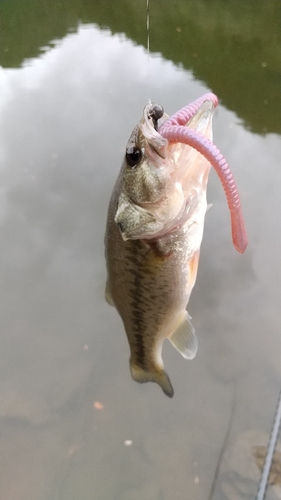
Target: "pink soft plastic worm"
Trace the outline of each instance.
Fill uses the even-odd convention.
[[[170,117],[161,125],[159,129],[159,133],[162,134],[162,130],[169,126],[174,125],[186,125],[189,120],[195,115],[201,106],[206,100],[210,100],[213,104],[215,108],[218,104],[218,99],[216,95],[212,93],[207,93],[202,96],[180,110],[176,113]]]
[[[162,125],[159,131],[164,138],[173,143],[180,142],[188,145],[194,148],[200,153],[209,161],[216,171],[220,179],[226,196],[231,218],[232,238],[234,246],[239,253],[244,253],[248,242],[246,230],[242,212],[238,190],[232,173],[225,159],[218,149],[209,139],[199,132],[178,124],[181,119],[181,111],[180,111]],[[193,103],[182,110],[191,109]],[[212,94],[207,94],[200,99],[206,101],[206,95],[214,95]],[[170,119],[174,120],[170,124],[166,124]],[[198,99],[195,103],[199,101]]]

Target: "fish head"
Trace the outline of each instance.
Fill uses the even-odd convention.
[[[131,134],[126,148],[126,152],[119,179],[120,187],[117,210],[115,220],[120,230],[123,240],[134,239],[151,239],[158,238],[184,223],[192,214],[201,200],[206,201],[206,189],[210,164],[204,157],[193,148],[185,144],[179,143],[171,143],[158,132],[158,128],[168,117],[161,106],[149,102],[144,109],[142,118]],[[212,140],[212,117],[215,105],[210,101],[205,101],[191,119],[185,126],[198,131]]]

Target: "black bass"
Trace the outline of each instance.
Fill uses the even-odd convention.
[[[170,380],[164,369],[162,357],[162,344],[166,337],[185,359],[193,359],[197,351],[197,338],[186,308],[196,279],[205,215],[207,209],[206,190],[211,163],[218,173],[224,188],[230,210],[234,246],[242,253],[246,248],[247,240],[237,188],[227,163],[212,142],[212,116],[218,100],[213,94],[207,94],[181,110],[169,119],[162,107],[151,102],[144,108],[143,117],[133,131],[127,144],[125,157],[109,203],[105,241],[105,251],[107,267],[106,301],[115,306],[123,321],[131,350],[130,365],[132,378],[141,383],[150,381],[158,383],[167,396],[172,397],[174,393]]]

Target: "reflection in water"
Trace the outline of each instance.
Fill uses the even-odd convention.
[[[243,498],[248,500],[256,498],[258,484],[260,479],[262,469],[268,441],[268,435],[262,432],[254,431],[246,431],[237,435],[234,442],[230,444],[228,451],[225,455],[221,471],[220,483],[217,489],[214,498],[233,499]],[[280,467],[280,443],[275,453],[269,478],[269,486],[266,495],[266,500],[276,500],[281,498]]]
[[[268,484],[272,485],[281,486],[281,453],[277,449],[274,453],[271,467],[268,480]],[[253,448],[253,452],[257,465],[262,473],[263,470],[267,449],[265,446],[255,446]]]
[[[211,3],[204,0],[173,0],[173,10],[169,0],[162,0],[160,9],[159,2],[152,0],[150,4],[151,20],[151,50],[192,72],[197,79],[213,89],[227,107],[235,112],[250,130],[260,133],[281,132],[280,69],[280,9],[279,0],[238,0],[231,2],[216,0]],[[106,27],[113,33],[125,33],[128,38],[145,47],[147,42],[146,29],[146,0],[118,0],[118,8],[115,0],[90,2],[78,0],[50,0],[43,2],[32,0],[2,0],[0,7],[2,26],[1,60],[4,67],[19,67],[27,59],[37,57],[68,33],[77,31],[81,22],[85,24],[95,23],[102,28]]]
[[[237,383],[237,409],[231,438],[235,443],[240,433],[270,427],[281,374],[280,363],[280,235],[277,215],[280,211],[280,170],[278,161],[280,140],[276,135],[257,136],[243,128],[236,115],[221,106],[214,120],[214,139],[229,161],[239,185],[251,244],[244,257],[237,256],[231,247],[228,215],[223,193],[215,176],[210,179],[208,200],[214,207],[207,213],[199,273],[190,308],[199,340],[199,356],[191,363],[181,362],[169,346],[164,346],[167,369],[173,369],[176,395],[172,403],[154,387],[141,387],[128,378],[128,349],[121,322],[103,301],[105,276],[103,249],[103,237],[108,199],[122,159],[127,138],[147,100],[147,60],[144,50],[121,37],[91,26],[80,27],[76,34],[69,35],[43,56],[29,61],[20,69],[2,69],[0,74],[1,240],[1,357],[0,406],[3,431],[0,438],[2,451],[0,497],[9,500],[119,499],[180,500],[187,497],[199,499],[207,497],[228,419],[233,384]],[[168,114],[207,90],[191,74],[158,57],[152,57],[150,67],[150,97],[164,106]],[[231,464],[233,473],[227,477],[230,485],[235,479],[235,459]],[[101,411],[92,406],[95,400],[104,405]],[[123,445],[126,440],[133,441],[131,446]]]

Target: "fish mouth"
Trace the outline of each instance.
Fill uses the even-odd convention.
[[[210,140],[212,140],[212,119],[215,108],[214,103],[210,100],[205,100],[196,113],[186,124],[187,127],[195,130],[206,136]]]
[[[149,157],[153,152],[157,154],[161,159],[165,159],[166,157],[168,145],[168,141],[159,134],[158,130],[168,117],[168,116],[164,111],[163,107],[153,102],[149,101],[145,107],[143,111],[143,116],[141,121],[139,125],[140,130],[143,135],[141,142],[142,151]],[[150,153],[148,146],[153,150]],[[155,156],[153,155],[152,159],[155,160]]]
[[[161,106],[149,101],[143,111],[143,116],[139,125],[140,137],[140,146],[143,154],[147,156],[148,159],[152,161],[158,166],[165,165],[165,160],[174,156],[172,163],[173,164],[179,160],[176,150],[183,149],[181,144],[170,144],[168,140],[161,135],[161,128],[165,127],[165,123],[169,118]],[[214,103],[210,100],[205,100],[197,111],[184,125],[186,127],[195,130],[200,133],[212,141],[213,137],[212,128],[212,119],[215,107]],[[154,114],[159,108],[164,111],[162,115],[155,124]],[[198,153],[192,147],[189,156],[196,156]],[[183,161],[185,168],[185,162],[189,161],[189,158]],[[188,151],[189,148],[185,148],[185,152]],[[164,168],[168,168],[166,164]]]
[[[167,149],[167,156],[170,160],[172,165],[178,166],[171,174],[175,181],[181,185],[184,193],[184,197],[186,201],[191,197],[193,200],[197,193],[197,197],[201,196],[206,190],[209,172],[211,165],[207,159],[191,146],[182,144],[181,142],[170,142]],[[213,137],[212,130],[212,120],[215,107],[213,101],[205,100],[198,110],[182,128],[190,129],[205,136],[211,142]],[[165,130],[165,122],[159,130],[160,135],[162,130]]]

